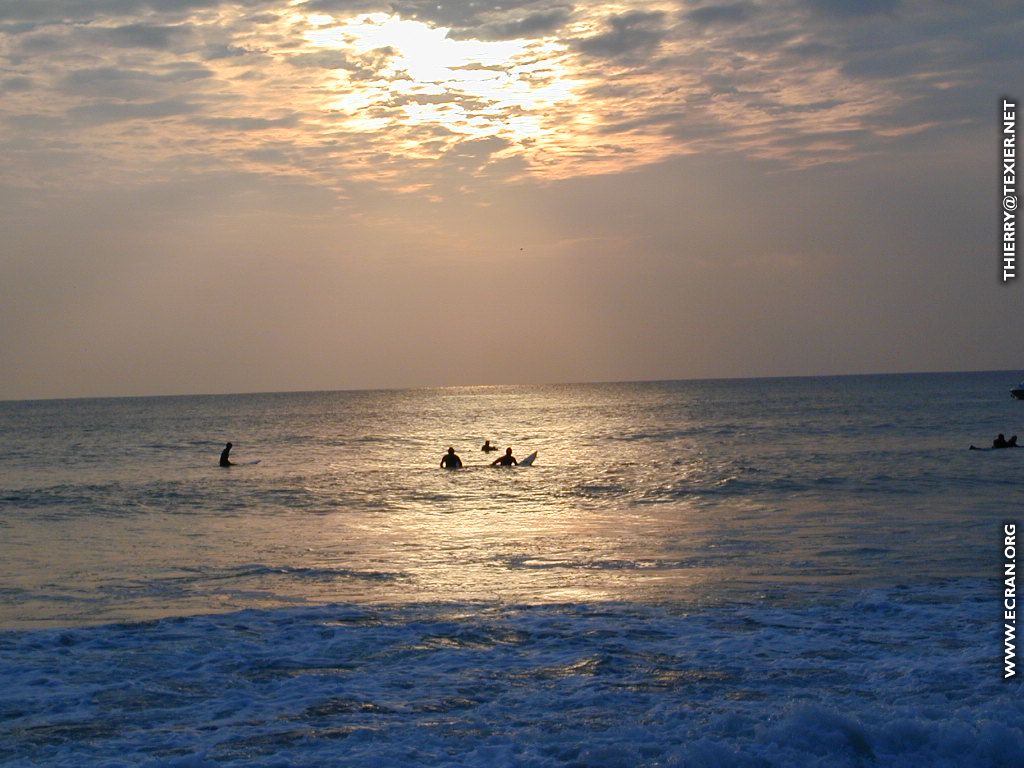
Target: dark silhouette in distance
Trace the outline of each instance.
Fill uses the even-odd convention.
[[[491,466],[499,465],[502,466],[508,466],[515,465],[518,463],[512,454],[512,448],[510,447],[506,449],[505,454],[492,462]]]
[[[448,452],[441,458],[440,467],[448,469],[457,469],[463,466],[460,458],[456,455],[453,447],[449,447]]]

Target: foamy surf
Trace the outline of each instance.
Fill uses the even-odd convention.
[[[1024,750],[1024,701],[1020,684],[1003,684],[998,658],[999,628],[991,619],[993,587],[988,582],[951,582],[940,587],[847,591],[805,603],[797,592],[782,603],[694,610],[618,603],[521,606],[450,604],[391,607],[342,605],[239,613],[56,631],[7,632],[0,635],[0,758],[12,765],[315,766],[621,766],[1015,766]]]

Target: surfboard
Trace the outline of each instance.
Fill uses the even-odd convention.
[[[518,466],[527,466],[527,467],[532,465],[537,456],[537,452],[535,451],[523,459],[518,462]]]

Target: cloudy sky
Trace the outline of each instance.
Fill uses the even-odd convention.
[[[1001,98],[1024,86],[1024,7],[1020,3],[895,0],[672,1],[534,0],[0,0],[0,398],[254,391],[466,384],[1021,368],[1021,283],[1000,284],[999,140]]]

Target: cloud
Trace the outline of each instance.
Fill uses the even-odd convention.
[[[212,61],[256,55],[261,55],[261,53],[242,46],[237,46],[223,43],[208,45],[203,49],[202,55],[205,60]]]
[[[99,31],[97,36],[115,46],[144,48],[166,50],[190,35],[192,30],[185,25],[173,26],[152,25],[136,23]]]
[[[901,4],[901,0],[805,0],[809,7],[826,14],[844,17],[869,16],[879,14],[888,14],[894,12]]]
[[[902,48],[883,50],[870,50],[850,55],[842,65],[841,70],[844,74],[857,78],[875,79],[882,78],[902,78],[913,72],[918,72],[934,65],[935,61],[927,47],[907,46]]]
[[[603,134],[623,133],[655,127],[671,126],[683,119],[687,115],[681,110],[674,110],[645,115],[629,120],[601,125],[599,132]]]
[[[485,160],[494,154],[508,147],[510,143],[506,140],[494,137],[492,138],[480,139],[463,142],[453,148],[446,154],[450,157],[478,160]]]
[[[660,11],[650,12],[636,11],[624,14],[610,16],[607,20],[607,26],[611,28],[604,33],[576,40],[576,47],[584,53],[595,56],[616,57],[643,50],[649,51],[657,47],[668,34],[663,25],[666,14]]]
[[[198,105],[178,99],[170,99],[160,101],[133,103],[104,101],[82,104],[69,110],[69,117],[91,124],[102,124],[138,120],[153,120],[193,114],[201,109]]]
[[[13,76],[11,77],[0,78],[0,92],[7,92],[11,93],[20,92],[26,92],[31,90],[33,86],[33,79],[23,76]]]
[[[294,54],[287,56],[287,63],[292,66],[302,68],[333,69],[355,69],[359,66],[354,62],[350,54],[341,50],[334,50],[322,49],[316,51]]]
[[[24,113],[6,116],[4,120],[8,125],[21,131],[34,134],[60,131],[67,128],[67,121],[61,116],[33,113]]]
[[[488,20],[478,25],[453,29],[450,36],[456,38],[486,40],[508,40],[537,37],[553,34],[566,24],[571,14],[571,7],[556,7],[551,9],[529,12],[515,11],[510,13],[492,14],[487,15]]]
[[[728,4],[704,6],[690,11],[684,15],[687,20],[699,26],[734,25],[747,21],[755,15],[757,8],[750,2],[737,2]]]
[[[139,99],[152,98],[157,92],[166,90],[176,85],[210,78],[214,75],[213,71],[203,66],[192,64],[184,64],[176,67],[169,71],[151,72],[134,69],[123,69],[115,67],[104,67],[76,70],[65,76],[60,84],[63,91],[78,95],[107,97],[127,99]]]
[[[994,75],[1011,84],[1022,79],[1019,43],[1024,13],[983,1],[967,7],[885,2],[863,4],[802,0],[777,5],[725,0],[686,5],[677,13],[661,0],[634,0],[628,13],[609,3],[526,0],[438,3],[434,0],[312,0],[283,10],[279,2],[109,0],[24,3],[0,0],[0,68],[6,124],[24,140],[36,129],[54,134],[88,126],[95,156],[143,168],[204,149],[205,163],[260,172],[261,156],[276,174],[284,156],[305,176],[337,189],[356,179],[394,187],[402,177],[441,183],[428,167],[470,142],[494,140],[502,144],[485,162],[488,174],[501,169],[551,178],[618,171],[692,153],[738,153],[791,166],[847,161],[880,152],[910,134],[979,130],[977,94]],[[329,13],[339,25],[353,15],[372,11],[451,28],[444,42],[467,56],[418,75],[401,40],[363,53],[339,39],[313,42],[312,34],[336,23],[302,14]],[[140,120],[165,121],[138,129],[101,128]],[[274,152],[259,154],[271,129]],[[130,146],[129,130],[149,138]]]
[[[178,16],[197,10],[211,9],[221,6],[235,6],[238,0],[30,0],[0,0],[0,21],[23,21],[53,24],[89,21],[117,17],[129,17],[154,14],[174,15]],[[275,4],[269,0],[262,2],[258,1],[252,4],[264,7],[271,7]]]
[[[238,118],[208,117],[200,118],[194,121],[197,124],[216,129],[245,132],[270,130],[277,128],[288,128],[296,126],[299,122],[300,116],[295,113],[277,118],[262,118],[248,117]]]
[[[18,54],[36,55],[37,54],[48,54],[61,51],[66,47],[67,38],[58,34],[48,33],[41,33],[32,35],[19,39],[16,43],[16,50]]]
[[[382,0],[308,0],[303,5],[303,10],[309,12],[332,13],[330,14],[360,13],[387,9],[390,4]],[[403,11],[409,6],[414,6],[414,3],[400,3],[396,6]]]
[[[375,12],[401,15],[403,19],[414,19],[449,28],[452,39],[506,40],[540,36],[555,32],[566,23],[574,7],[564,0],[479,0],[472,2],[439,2],[433,0],[308,0],[301,7],[305,13],[324,13],[339,17]]]
[[[785,46],[785,52],[790,53],[802,58],[815,58],[822,57],[835,52],[834,48],[821,42],[801,40]]]
[[[531,14],[519,19],[512,21],[488,25],[483,28],[500,39],[506,39],[528,37],[551,33],[557,30],[567,22],[570,16],[570,10],[566,8],[560,8],[549,11]]]

